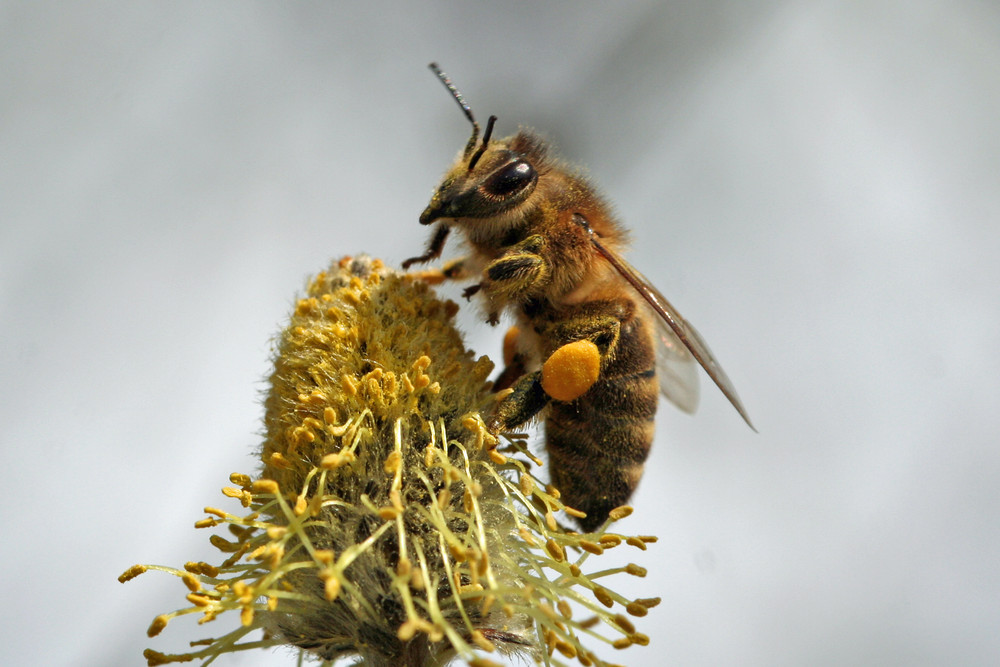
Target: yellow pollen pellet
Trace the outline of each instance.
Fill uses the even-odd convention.
[[[248,627],[253,624],[254,613],[254,609],[251,607],[243,607],[241,611],[241,622],[244,627]]]
[[[600,373],[600,352],[595,344],[588,340],[580,340],[562,346],[550,355],[543,365],[541,382],[543,390],[552,398],[559,401],[572,401],[586,393],[597,380]]]

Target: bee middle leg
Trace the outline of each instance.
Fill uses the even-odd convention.
[[[541,337],[554,342],[556,349],[581,340],[591,340],[599,352],[602,370],[609,358],[613,358],[617,350],[623,320],[631,317],[635,307],[629,300],[610,300],[585,303],[571,309],[561,311],[539,327]],[[493,433],[516,429],[532,419],[554,399],[543,388],[543,369],[522,376],[513,383],[513,392],[501,401],[487,425]],[[509,363],[497,381],[512,382],[518,369],[510,370],[513,363]]]

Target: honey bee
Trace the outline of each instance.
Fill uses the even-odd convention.
[[[494,432],[510,431],[533,419],[545,408],[545,443],[551,465],[551,479],[567,505],[587,513],[579,522],[585,531],[595,530],[614,508],[626,503],[638,485],[651,444],[659,392],[685,412],[694,412],[698,402],[697,361],[750,427],[754,428],[732,384],[700,335],[646,278],[621,257],[627,235],[604,200],[580,174],[553,158],[545,141],[525,128],[505,139],[491,139],[497,117],[491,116],[480,141],[480,128],[463,96],[435,63],[430,66],[455,99],[473,126],[471,138],[432,196],[419,220],[422,225],[437,224],[424,253],[404,261],[403,268],[439,258],[452,227],[459,229],[471,251],[467,257],[446,264],[442,271],[447,278],[477,277],[479,281],[464,291],[466,299],[478,293],[484,297],[490,324],[498,323],[500,311],[511,311],[517,322],[519,351],[509,356],[494,388],[512,387],[487,423]],[[595,372],[581,387],[567,393],[551,391],[545,377],[555,353],[581,341],[593,351]]]

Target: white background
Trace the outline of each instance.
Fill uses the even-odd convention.
[[[168,652],[222,628],[172,625],[156,640],[143,635],[152,616],[184,604],[180,581],[152,572],[122,587],[115,577],[135,561],[177,565],[215,552],[192,526],[205,504],[220,505],[229,471],[252,471],[270,343],[306,278],[338,255],[368,251],[395,263],[422,250],[428,232],[416,218],[470,128],[425,64],[439,59],[482,118],[497,113],[501,136],[524,124],[543,130],[571,160],[583,163],[635,233],[634,260],[703,332],[739,389],[761,433],[752,434],[716,390],[703,383],[702,408],[692,419],[663,404],[656,443],[625,531],[660,535],[659,544],[634,558],[651,567],[648,579],[626,581],[633,595],[662,595],[664,602],[637,625],[654,639],[650,647],[601,654],[634,665],[722,665],[993,664],[1000,650],[1000,408],[997,404],[1000,359],[1000,8],[976,0],[712,2],[554,3],[183,3],[2,3],[0,11],[0,434],[4,474],[0,654],[7,665],[140,665],[145,645]],[[469,316],[462,322],[475,349],[494,354],[501,334]],[[257,652],[218,661],[219,665],[291,665],[289,654]]]

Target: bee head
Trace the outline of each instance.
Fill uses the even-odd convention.
[[[430,66],[454,97],[473,126],[472,134],[456,164],[448,172],[420,217],[420,224],[428,225],[442,218],[468,218],[479,219],[492,218],[510,211],[525,201],[534,190],[538,180],[538,172],[526,154],[512,148],[513,139],[490,141],[497,116],[490,116],[481,142],[479,138],[479,126],[463,96],[435,63]]]

